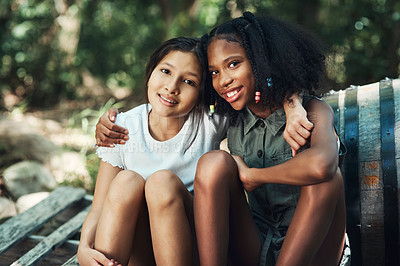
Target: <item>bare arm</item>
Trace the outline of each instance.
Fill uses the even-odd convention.
[[[314,127],[310,139],[310,148],[305,150],[286,162],[272,167],[257,169],[259,168],[249,168],[240,157],[234,156],[238,164],[240,177],[246,189],[250,191],[265,183],[277,183],[295,185],[309,185],[319,183],[329,179],[336,173],[338,165],[338,159],[337,138],[333,129],[333,111],[329,105],[319,100],[313,99],[307,105],[308,116]]]
[[[283,105],[284,109],[287,119],[285,130],[283,135],[285,139],[291,147],[293,156],[295,156],[302,146],[306,144],[310,136],[313,125],[307,118],[307,114],[306,110],[302,107],[302,99],[298,94],[294,94],[286,100],[285,100]]]
[[[78,251],[78,258],[80,265],[110,265],[114,265],[114,261],[108,259],[105,255],[98,251],[94,249],[94,244],[95,236],[97,225],[102,209],[103,203],[107,194],[109,185],[113,179],[121,169],[113,166],[101,160],[97,178],[93,200],[91,208],[83,224],[81,233],[81,237],[79,246]]]
[[[125,141],[129,139],[128,134],[128,130],[115,124],[116,117],[118,113],[118,111],[115,107],[111,107],[107,112],[103,114],[96,125],[96,130],[95,134],[96,140],[98,146],[108,147],[112,147],[116,144],[125,144]]]

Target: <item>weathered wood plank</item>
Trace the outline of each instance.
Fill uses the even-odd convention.
[[[61,226],[47,237],[40,242],[32,249],[23,256],[13,263],[12,266],[23,265],[32,265],[36,263],[54,249],[62,244],[66,241],[81,228],[83,222],[90,208],[90,205],[83,210],[66,223]]]
[[[392,80],[392,84],[394,92],[395,117],[395,138],[396,152],[397,174],[397,180],[398,188],[400,187],[400,114],[400,101],[400,79],[394,79],[396,80]],[[398,189],[398,213],[399,229],[400,227],[400,190]],[[399,247],[398,253],[400,254],[400,244]],[[399,233],[399,240],[400,238],[400,231]]]
[[[59,187],[51,193],[48,198],[45,199],[24,212],[14,217],[9,219],[0,225],[0,254],[2,253],[12,246],[18,243],[28,235],[39,228],[50,219],[71,205],[83,198],[85,195],[84,189],[68,187]]]
[[[384,197],[381,160],[378,161],[360,162],[360,187],[361,209],[360,219],[361,225],[360,229],[361,233],[362,261],[362,265],[380,265],[385,260],[384,221]]]
[[[75,255],[72,257],[61,266],[79,266],[79,263],[76,255]]]
[[[381,157],[381,149],[380,118],[379,83],[375,83],[367,85],[358,87],[357,95],[359,110],[359,162],[372,161],[378,161]]]

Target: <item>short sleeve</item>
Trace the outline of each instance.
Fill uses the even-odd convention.
[[[118,167],[122,169],[125,169],[121,156],[120,149],[120,145],[117,145],[113,148],[105,147],[101,147],[97,148],[96,153],[97,154],[99,158],[115,167]]]
[[[214,114],[213,118],[210,118],[213,120],[211,120],[213,124],[216,129],[217,135],[220,140],[224,139],[226,137],[229,126],[229,120],[227,116],[216,114]],[[210,119],[209,117],[208,119]]]
[[[106,147],[101,147],[97,148],[96,153],[97,154],[99,158],[115,167],[118,167],[122,169],[125,169],[123,162],[123,160],[121,150],[121,145],[114,145],[116,146],[112,148]],[[123,127],[126,127],[126,113],[121,112],[123,113],[118,114],[115,123]]]

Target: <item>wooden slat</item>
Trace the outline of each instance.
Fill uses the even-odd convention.
[[[70,258],[67,262],[66,262],[61,266],[79,266],[79,263],[76,255],[74,255],[74,256]]]
[[[87,206],[84,210],[79,213],[66,223],[61,226],[47,237],[40,242],[32,249],[23,256],[13,263],[12,266],[23,265],[32,265],[38,262],[42,258],[66,241],[80,229],[87,214],[91,206]]]
[[[400,114],[400,79],[394,79],[393,81],[392,79],[392,85],[394,90],[394,94],[395,116],[395,133],[396,153],[397,178],[398,185],[400,188]],[[400,228],[400,194],[399,192],[398,203],[398,228]],[[399,245],[399,249],[396,253],[400,254],[400,243]],[[400,229],[399,231],[399,240],[400,238]]]
[[[19,242],[31,233],[35,231],[39,228],[46,222],[69,206],[82,199],[85,195],[84,189],[68,187],[59,187],[51,193],[48,197],[34,206],[22,213],[21,213],[14,217],[9,219],[0,225],[0,254]]]
[[[358,90],[359,118],[359,163],[360,201],[361,244],[362,250],[361,265],[378,265],[385,260],[384,225],[384,209],[383,184],[381,158],[381,142],[380,109],[379,83],[374,83],[364,86],[360,86]]]

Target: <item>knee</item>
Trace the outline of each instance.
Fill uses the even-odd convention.
[[[339,168],[335,175],[330,179],[324,182],[315,185],[302,187],[301,193],[306,195],[303,195],[310,199],[309,200],[310,205],[317,204],[317,205],[330,203],[334,204],[341,198],[344,193],[344,188],[343,179]]]
[[[164,209],[175,204],[179,198],[181,189],[186,189],[183,183],[176,174],[169,170],[159,170],[151,175],[147,180],[145,186],[145,196],[148,207],[153,209],[156,208]]]
[[[131,206],[144,198],[144,186],[145,182],[142,176],[141,176],[135,172],[128,170],[123,170],[117,174],[111,183],[107,195],[107,200],[115,207]]]
[[[238,172],[236,163],[230,154],[224,151],[219,150],[217,151],[212,151],[205,154],[199,159],[197,167],[196,174],[194,182],[194,190],[199,189],[218,189],[219,186],[225,186],[229,180],[233,178],[237,178]]]

